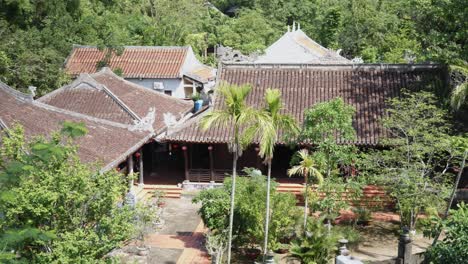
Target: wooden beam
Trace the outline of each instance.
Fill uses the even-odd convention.
[[[213,152],[213,147],[214,146],[210,145],[208,147],[210,163],[210,171],[211,181],[215,181],[214,166],[214,160],[212,150]]]
[[[184,157],[184,164],[185,166],[184,165],[185,173],[185,179],[186,181],[190,181],[189,176],[188,159],[187,146],[183,145],[185,146],[182,146],[183,153]]]
[[[128,176],[132,177],[129,182],[129,186],[131,190],[132,186],[133,188],[134,182],[133,176],[134,170],[133,156],[131,155],[127,157]]]
[[[143,149],[141,148],[139,152],[140,153],[139,162],[140,174],[139,181],[139,185],[144,185],[144,175],[143,158]]]

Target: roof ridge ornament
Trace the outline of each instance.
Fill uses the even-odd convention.
[[[37,87],[33,86],[29,86],[28,89],[29,90],[31,95],[32,95],[33,99],[36,95],[36,93]]]
[[[259,54],[253,53],[248,56],[241,53],[241,52],[230,47],[226,47],[222,45],[219,45],[216,50],[216,54],[219,60],[223,62],[253,62],[257,59],[258,55]]]
[[[155,120],[155,108],[151,107],[145,117],[141,118],[141,120],[133,120],[134,124],[129,127],[129,130],[132,131],[143,131],[154,132],[153,124]]]

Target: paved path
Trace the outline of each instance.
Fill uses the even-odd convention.
[[[201,220],[197,212],[199,206],[191,202],[191,197],[183,197],[179,199],[166,199],[166,205],[162,217],[165,223],[161,229],[156,233],[150,234],[146,237],[146,244],[151,247],[148,259],[148,263],[168,264],[209,264],[210,262],[207,254],[204,249],[204,235],[205,229]]]

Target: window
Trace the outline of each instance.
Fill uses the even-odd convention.
[[[172,96],[172,91],[170,90],[164,90],[164,94],[171,96]]]

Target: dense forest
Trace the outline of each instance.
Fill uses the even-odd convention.
[[[206,54],[206,50],[218,44],[235,48],[246,54],[260,52],[285,32],[287,27],[295,21],[299,23],[303,31],[322,45],[335,50],[341,49],[344,56],[348,58],[360,57],[366,62],[382,62],[395,63],[412,61],[417,62],[437,62],[455,64],[462,64],[468,60],[468,52],[465,46],[468,39],[468,21],[465,17],[468,12],[468,6],[465,0],[214,0],[209,2],[201,0],[5,0],[0,0],[0,80],[12,86],[23,90],[30,85],[38,87],[39,96],[67,83],[69,77],[62,70],[63,64],[74,43],[119,49],[124,45],[190,45],[205,63],[216,64],[215,57]]]

